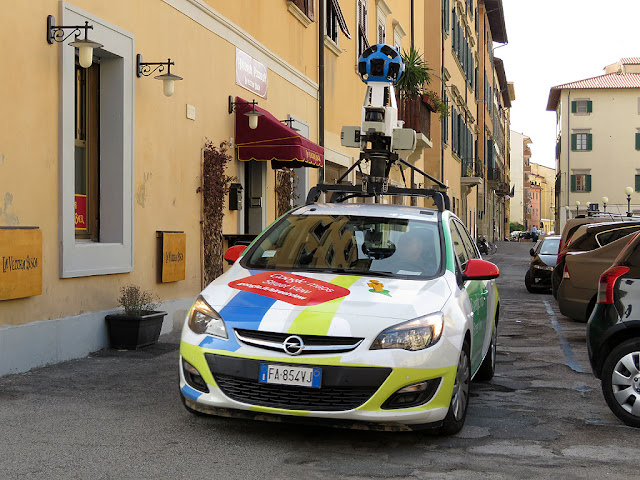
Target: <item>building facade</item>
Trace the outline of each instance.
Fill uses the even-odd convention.
[[[627,200],[637,208],[640,187],[638,161],[640,157],[640,58],[623,58],[618,62],[607,66],[603,75],[556,86],[551,89],[546,110],[557,112],[557,142],[556,155],[557,173],[555,185],[555,231],[561,231],[568,219],[587,212],[588,208],[603,208],[603,197],[607,200],[607,212],[627,213]],[[631,187],[632,192],[627,199],[625,187]]]
[[[402,109],[399,117],[418,132],[418,148],[406,160],[449,186],[455,209],[473,233],[490,227],[505,211],[490,209],[500,183],[508,176],[508,89],[493,56],[492,42],[507,42],[500,0],[453,2],[407,2],[399,0],[278,0],[225,2],[221,0],[44,0],[37,2],[15,2],[5,10],[0,50],[13,75],[7,76],[0,97],[4,115],[0,121],[0,251],[5,271],[0,279],[0,375],[81,356],[108,345],[104,316],[117,310],[116,298],[122,285],[135,284],[156,294],[166,315],[162,332],[182,327],[187,310],[205,283],[207,236],[203,233],[203,166],[209,146],[226,142],[231,192],[225,199],[222,227],[226,247],[251,238],[274,221],[282,210],[282,188],[289,186],[284,208],[303,203],[308,189],[319,181],[336,182],[359,158],[359,151],[341,146],[340,132],[343,125],[360,125],[365,88],[356,69],[358,56],[372,43],[389,43],[405,51],[414,45],[445,84],[436,78],[431,86],[451,99],[451,114],[441,121],[420,98],[418,107]],[[71,43],[76,35],[98,43],[89,57]],[[180,262],[183,273],[165,280],[163,274],[167,260]],[[294,153],[272,145],[283,138],[295,143]],[[180,238],[175,251],[167,251],[165,240],[175,233]],[[403,174],[395,167],[391,179],[401,184]],[[357,183],[360,175],[355,169],[344,179]],[[90,26],[85,30],[56,30],[62,26]],[[11,45],[17,37],[25,38],[19,51]],[[415,176],[412,183],[430,186],[429,182]],[[165,83],[162,74],[181,76]],[[460,178],[479,178],[469,184]],[[496,156],[486,158],[485,147]]]
[[[525,165],[529,165],[529,160],[531,153],[529,146],[532,142],[529,137],[521,133],[511,130],[511,152],[510,177],[512,188],[512,196],[510,200],[510,221],[524,226],[525,222],[524,183],[524,169]]]

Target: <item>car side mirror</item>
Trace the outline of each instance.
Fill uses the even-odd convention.
[[[233,264],[244,252],[248,247],[245,245],[235,245],[226,250],[224,254],[224,258],[229,265]]]
[[[530,254],[532,257],[535,256],[535,252],[534,248],[531,248],[530,250]]]
[[[467,263],[464,271],[462,274],[462,281],[473,280],[489,280],[497,278],[499,275],[499,270],[496,265],[488,261],[479,259],[470,259]]]

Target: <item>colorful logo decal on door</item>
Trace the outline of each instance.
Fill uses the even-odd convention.
[[[350,290],[334,284],[310,278],[288,273],[276,272],[265,272],[228,283],[230,287],[264,296],[299,306],[308,306],[317,305],[349,295]]]
[[[384,288],[384,284],[376,280],[370,280],[367,285],[372,288],[368,291],[375,293],[378,293],[391,297],[389,290],[385,290]]]

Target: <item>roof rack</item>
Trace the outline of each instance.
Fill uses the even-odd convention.
[[[340,203],[351,198],[362,197],[374,197],[380,195],[423,197],[431,198],[439,211],[450,210],[450,199],[446,193],[447,185],[402,159],[395,153],[383,150],[372,150],[366,149],[361,152],[359,159],[337,180],[335,184],[319,184],[309,190],[306,201],[307,205],[317,202],[321,194],[332,192],[329,203]],[[436,185],[440,190],[432,188],[416,188],[398,187],[389,185],[389,176],[391,165],[398,164],[402,178],[406,182],[402,166],[404,166],[422,175]],[[359,185],[344,184],[340,183],[347,177],[350,172],[357,168],[360,172],[363,183]],[[363,173],[361,166],[362,161],[368,161],[371,165],[370,169],[371,175]]]
[[[320,184],[311,188],[307,196],[306,205],[317,202],[322,193],[332,193],[328,203],[341,203],[351,198],[362,197],[373,197],[379,195],[408,196],[415,197],[424,197],[431,198],[440,212],[450,209],[450,199],[446,193],[433,189],[397,187],[382,183],[367,182],[360,185],[338,184]]]

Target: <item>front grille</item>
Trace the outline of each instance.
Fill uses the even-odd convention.
[[[322,384],[320,388],[300,387],[258,383],[260,366],[264,361],[210,354],[205,354],[210,369],[217,384],[225,395],[236,401],[261,406],[294,410],[325,411],[344,411],[356,408],[365,403],[379,388],[391,372],[391,368],[322,366]]]
[[[364,338],[309,335],[297,335],[304,343],[304,348],[299,355],[309,355],[342,353],[354,350],[363,342]],[[235,329],[236,337],[240,342],[253,346],[270,350],[284,352],[283,342],[287,339],[293,334],[241,329]]]
[[[216,382],[226,396],[234,400],[255,405],[293,410],[334,411],[342,411],[354,409],[365,403],[374,394],[377,389],[356,390],[348,388],[316,388],[263,384],[255,380],[240,379],[223,375],[214,375]]]

